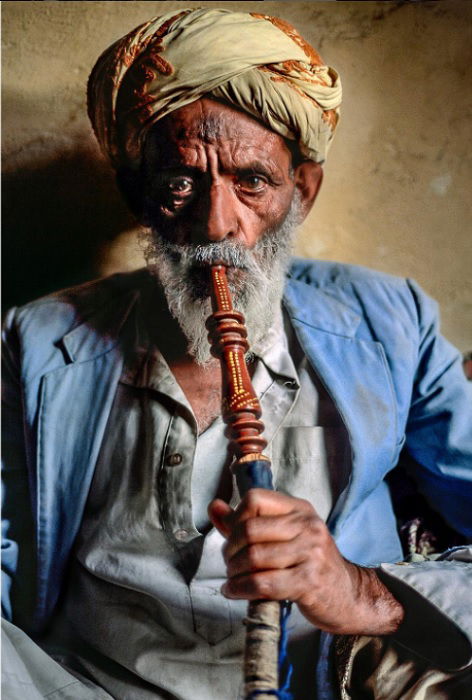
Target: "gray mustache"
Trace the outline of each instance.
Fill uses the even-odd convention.
[[[183,261],[187,266],[205,266],[221,262],[229,266],[246,270],[254,268],[254,261],[253,252],[247,249],[239,243],[226,241],[224,242],[193,245],[194,244],[183,245],[165,241],[163,245],[167,254],[171,256],[174,261],[179,263]]]
[[[195,248],[193,258],[196,263],[205,264],[213,264],[220,261],[230,266],[247,269],[252,261],[251,253],[246,249],[235,243],[228,243],[216,243],[203,246],[200,245]]]

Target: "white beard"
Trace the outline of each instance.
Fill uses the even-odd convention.
[[[212,359],[205,322],[212,313],[208,273],[205,267],[214,262],[221,260],[229,265],[228,279],[234,307],[244,314],[250,348],[255,354],[263,345],[264,338],[272,325],[282,299],[286,273],[292,253],[294,236],[300,221],[300,197],[295,193],[288,214],[281,225],[265,233],[251,251],[239,243],[227,241],[202,245],[178,244],[167,241],[156,231],[146,231],[144,235],[145,255],[149,269],[162,286],[170,311],[179,324],[188,341],[188,351],[198,364],[204,365]]]

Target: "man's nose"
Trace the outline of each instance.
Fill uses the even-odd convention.
[[[206,220],[203,224],[203,233],[207,239],[212,242],[218,242],[235,236],[237,232],[237,224],[236,207],[233,194],[229,183],[218,181],[211,184],[208,195],[207,212]]]

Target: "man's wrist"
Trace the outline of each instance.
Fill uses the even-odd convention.
[[[343,573],[338,580],[338,585],[332,587],[332,595],[322,602],[322,598],[313,596],[310,602],[300,605],[301,612],[317,627],[332,634],[347,635],[381,636],[394,634],[399,628],[404,618],[404,608],[380,579],[374,569],[361,567],[344,559]]]
[[[398,629],[404,618],[405,613],[402,605],[378,577],[376,571],[371,568],[350,565],[353,567],[352,574],[356,581],[355,588],[357,592],[357,600],[356,611],[358,615],[355,625],[356,629],[352,633],[374,636],[394,634]]]

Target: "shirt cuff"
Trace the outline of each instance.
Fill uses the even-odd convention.
[[[405,612],[404,620],[395,634],[390,638],[424,658],[435,667],[450,670],[458,670],[468,665],[472,659],[472,565],[461,561],[426,561],[418,563],[381,564],[376,570],[380,579],[404,608]]]

